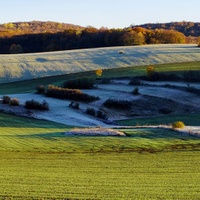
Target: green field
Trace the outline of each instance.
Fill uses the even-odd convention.
[[[117,121],[118,124],[127,126],[148,125],[158,125],[162,124],[169,125],[176,121],[181,121],[185,123],[185,125],[190,126],[199,126],[200,124],[200,114],[187,114],[183,115],[170,115],[159,117],[154,117],[142,118],[138,118],[126,120]]]
[[[146,199],[192,199],[196,200],[200,198],[200,194],[199,182],[200,178],[199,167],[200,163],[199,158],[200,154],[199,151],[182,151],[178,152],[167,152],[155,154],[120,153],[70,154],[61,153],[57,154],[46,153],[20,152],[16,153],[10,152],[0,152],[1,163],[0,168],[0,199],[137,199],[141,200]]]
[[[199,167],[200,163],[200,141],[198,137],[184,134],[172,130],[147,128],[139,129],[120,129],[126,133],[128,137],[78,136],[67,136],[63,133],[72,128],[68,126],[43,120],[39,120],[0,113],[0,199],[91,199],[131,199],[146,200],[153,199],[195,200],[200,199],[200,189],[199,185],[200,175]],[[144,52],[150,47],[136,47],[136,52],[130,47],[114,48],[63,52],[38,54],[30,54],[26,57],[15,55],[6,55],[1,57],[0,65],[5,62],[10,65],[7,72],[12,68],[11,73],[7,75],[8,80],[14,74],[20,78],[27,74],[28,78],[42,76],[41,69],[44,74],[49,66],[51,75],[60,71],[62,75],[5,84],[0,84],[0,95],[34,92],[37,85],[41,84],[46,85],[50,84],[61,85],[65,80],[85,76],[95,77],[94,68],[104,68],[102,77],[117,77],[145,75],[147,65],[153,63],[157,71],[169,73],[174,72],[180,75],[185,71],[192,70],[200,70],[199,54],[196,48],[188,47],[184,49],[179,44],[175,49],[166,44],[165,54],[160,53],[165,46],[152,48],[152,52],[159,54],[149,56]],[[181,115],[118,121],[121,125],[128,125],[169,124],[180,119],[187,125],[199,125],[200,114],[190,114],[188,115]],[[34,71],[22,74],[17,63],[21,63],[24,68],[28,67]],[[184,63],[168,64],[158,64],[172,62],[184,61]],[[125,50],[125,55],[118,55],[118,50]],[[0,73],[5,75],[4,69],[0,66]],[[67,70],[63,66],[69,61]],[[80,69],[88,72],[77,73]],[[76,66],[74,71],[70,71],[72,66]],[[166,53],[172,56],[170,61]],[[190,54],[185,55],[190,48]],[[119,56],[122,56],[121,60],[119,63]],[[186,62],[192,60],[196,62]]]
[[[71,128],[63,125],[46,121],[36,120],[4,114],[0,113],[0,142],[0,157],[1,161],[0,170],[0,199],[92,199],[198,199],[200,190],[198,185],[200,177],[198,167],[200,163],[199,159],[200,153],[200,144],[198,138],[168,130],[156,129],[123,129],[129,137],[100,137],[64,136],[63,132]]]

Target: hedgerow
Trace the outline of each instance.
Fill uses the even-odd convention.
[[[44,101],[41,103],[32,99],[33,100],[27,101],[25,103],[25,108],[29,109],[40,110],[49,110],[49,106],[47,102],[45,101]]]
[[[90,102],[94,101],[99,100],[99,97],[89,95],[82,92],[81,90],[77,89],[71,89],[63,88],[51,85],[49,85],[46,91],[46,95],[49,97],[52,97],[62,99],[68,99],[76,101]]]
[[[93,88],[95,83],[95,79],[89,78],[78,78],[80,79],[69,80],[64,83],[64,88],[77,89],[89,89]]]

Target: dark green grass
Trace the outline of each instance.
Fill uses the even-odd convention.
[[[95,72],[93,71],[88,71],[90,72],[86,72],[71,74],[69,74],[57,76],[47,77],[36,79],[24,81],[9,83],[4,84],[0,84],[0,94],[8,94],[21,93],[34,92],[37,85],[47,85],[51,84],[61,86],[66,80],[79,78],[84,77],[89,77],[93,78],[96,77]],[[103,70],[103,73],[102,78],[115,77],[128,77],[146,75],[146,70],[147,66],[135,66],[137,67],[132,67],[109,69]],[[174,73],[180,75],[182,75],[184,71],[193,70],[200,70],[200,62],[189,62],[187,63],[163,64],[158,65],[154,65],[155,68],[157,72]]]
[[[185,123],[185,125],[192,126],[200,126],[200,114],[185,114],[183,115],[170,115],[158,117],[153,117],[141,118],[137,118],[126,120],[121,120],[117,121],[118,124],[127,126],[144,125],[161,125],[159,124],[165,125],[169,125],[176,121],[181,121]]]

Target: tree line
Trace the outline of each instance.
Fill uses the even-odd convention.
[[[175,30],[181,32],[186,36],[191,36],[196,37],[200,36],[200,23],[198,22],[193,22],[181,21],[183,22],[179,22],[161,23],[151,23],[140,25],[138,26],[141,27],[152,30],[160,29],[171,30]],[[139,27],[134,25],[133,25],[130,27]]]
[[[139,27],[130,27],[122,29],[113,29],[103,28],[97,29],[93,27],[87,27],[85,28],[77,26],[71,26],[67,28],[63,25],[55,24],[48,24],[49,29],[45,31],[45,26],[40,23],[40,26],[36,28],[39,32],[32,34],[33,26],[30,30],[30,24],[22,27],[20,34],[17,26],[7,25],[7,37],[4,30],[3,34],[5,35],[1,35],[1,26],[0,29],[0,53],[25,53],[42,52],[51,51],[66,50],[88,48],[104,47],[119,46],[140,45],[145,44],[156,44],[179,43],[187,43],[188,41],[186,36],[182,33],[175,30],[167,30],[163,29],[149,30],[145,28]],[[17,35],[12,35],[14,30],[18,30]],[[12,32],[11,36],[9,31]]]

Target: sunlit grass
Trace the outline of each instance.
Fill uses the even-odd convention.
[[[103,48],[63,51],[44,53],[23,54],[15,55],[0,55],[0,83],[11,81],[17,81],[21,80],[38,78],[46,76],[50,76],[66,74],[102,69],[121,68],[133,66],[139,66],[160,64],[169,63],[178,63],[200,61],[200,57],[199,50],[195,45],[180,45],[174,44],[176,45],[165,44],[167,45],[148,45],[140,46],[118,47]],[[123,51],[125,54],[119,54],[119,51]]]
[[[42,120],[37,120],[9,115],[0,113],[0,159],[1,163],[0,168],[0,199],[105,199],[193,199],[198,199],[199,195],[199,189],[198,185],[200,177],[198,168],[200,155],[199,148],[200,144],[198,138],[181,134],[173,131],[146,129],[141,130],[133,129],[123,129],[129,137],[98,137],[66,136],[62,133],[70,128],[64,125]]]
[[[105,199],[189,199],[194,200],[199,199],[199,182],[200,176],[198,167],[200,163],[199,158],[200,154],[199,151],[187,151],[185,152],[168,152],[155,154],[121,153],[101,154],[103,153],[87,154],[46,153],[20,152],[15,153],[5,152],[0,152],[0,158],[1,162],[0,169],[0,199],[8,198],[15,199]]]

